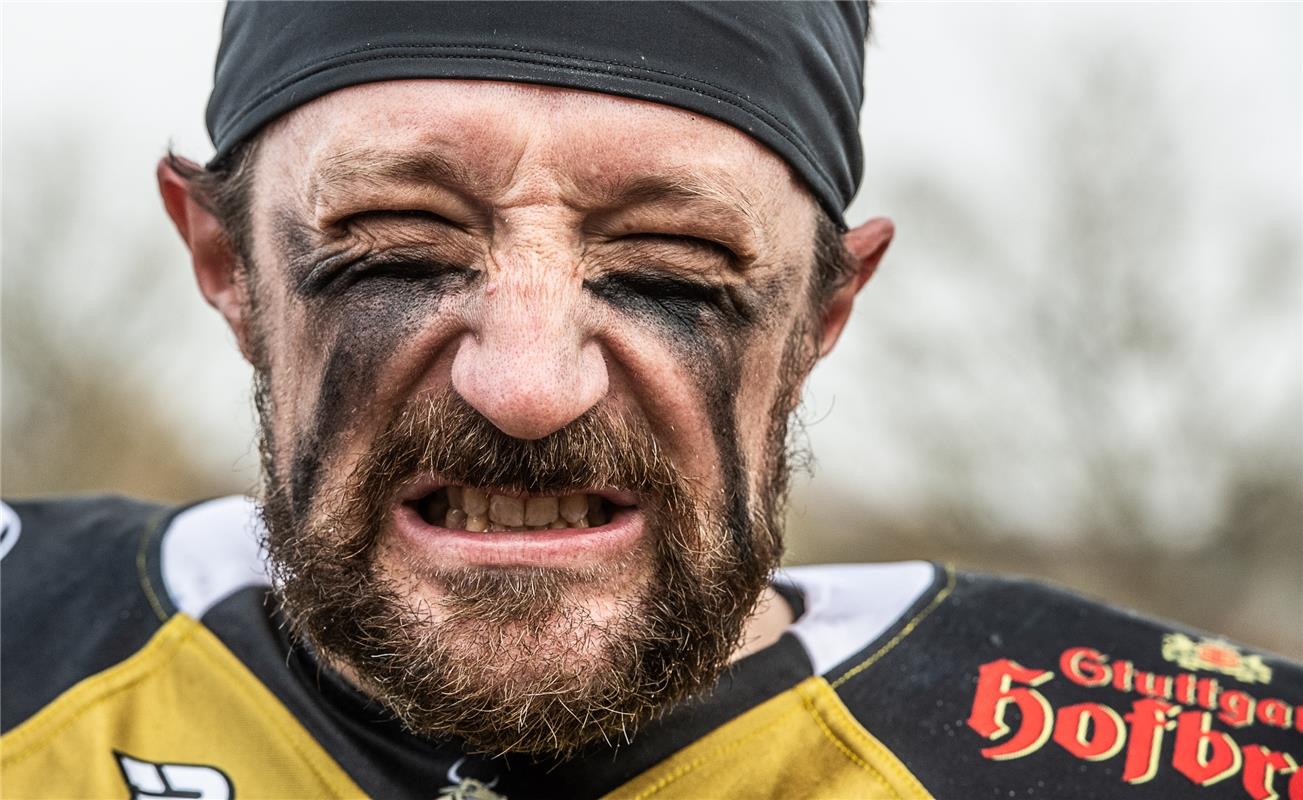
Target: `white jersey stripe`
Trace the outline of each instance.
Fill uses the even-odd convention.
[[[161,565],[164,584],[175,606],[183,612],[197,619],[223,599],[245,587],[269,584],[260,545],[261,521],[254,502],[248,497],[232,496],[201,503],[177,515],[165,533],[161,545]]]
[[[827,673],[883,634],[902,617],[935,580],[936,567],[928,562],[910,561],[878,564],[837,564],[795,567],[779,571],[775,580],[797,587],[805,595],[805,613],[788,629],[803,645],[818,676]]]

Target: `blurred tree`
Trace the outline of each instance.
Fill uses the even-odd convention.
[[[6,496],[77,492],[117,492],[159,499],[182,500],[242,491],[248,484],[233,475],[214,475],[203,459],[187,449],[173,418],[161,412],[170,398],[160,395],[149,373],[150,355],[162,348],[174,359],[185,357],[158,326],[168,302],[161,292],[167,257],[157,238],[137,230],[123,229],[110,244],[91,243],[96,259],[88,261],[75,222],[108,211],[84,207],[96,194],[83,191],[83,149],[76,137],[57,137],[53,140],[14,148],[35,156],[41,180],[16,178],[10,168],[4,196],[4,292],[0,307],[0,359],[4,366],[0,482]]]
[[[862,445],[905,452],[922,484],[908,503],[883,501],[871,493],[830,497],[827,482],[794,501],[793,560],[936,558],[996,571],[1040,574],[1108,598],[1303,656],[1303,428],[1299,314],[1301,248],[1297,220],[1273,217],[1270,204],[1250,205],[1210,230],[1192,201],[1203,190],[1198,153],[1186,153],[1157,85],[1162,73],[1134,52],[1093,51],[1063,58],[1073,79],[1070,92],[1056,85],[1026,118],[1044,121],[1044,130],[1006,177],[1011,185],[990,187],[991,208],[969,201],[936,171],[885,177],[886,202],[902,231],[885,269],[904,272],[858,342],[867,389],[886,439]]]

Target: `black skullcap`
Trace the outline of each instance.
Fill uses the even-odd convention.
[[[227,6],[206,122],[216,148],[215,164],[273,119],[330,91],[361,83],[411,78],[475,78],[545,84],[604,92],[678,106],[732,124],[774,150],[791,165],[838,224],[861,178],[862,158],[858,126],[868,8],[864,2],[230,2]]]

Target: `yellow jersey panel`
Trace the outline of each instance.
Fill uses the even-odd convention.
[[[274,696],[207,629],[188,616],[177,614],[161,627],[144,648],[118,665],[84,679],[0,740],[0,790],[6,798],[116,798],[148,796],[271,798],[351,798],[365,795]]]
[[[742,798],[757,800],[765,798],[857,798],[861,800],[933,800],[932,796],[894,755],[856,721],[824,678],[812,677],[730,721],[606,796],[611,800]]]

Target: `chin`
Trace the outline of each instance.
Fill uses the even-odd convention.
[[[414,557],[401,537],[396,537],[379,550],[378,572],[421,625],[440,629],[457,626],[475,631],[491,625],[507,639],[508,634],[551,652],[569,652],[575,645],[561,640],[561,647],[549,647],[548,640],[581,638],[589,644],[601,644],[601,632],[649,602],[655,575],[652,552],[643,546],[597,562],[576,567],[529,564],[467,564],[458,559],[432,564],[421,554]]]

